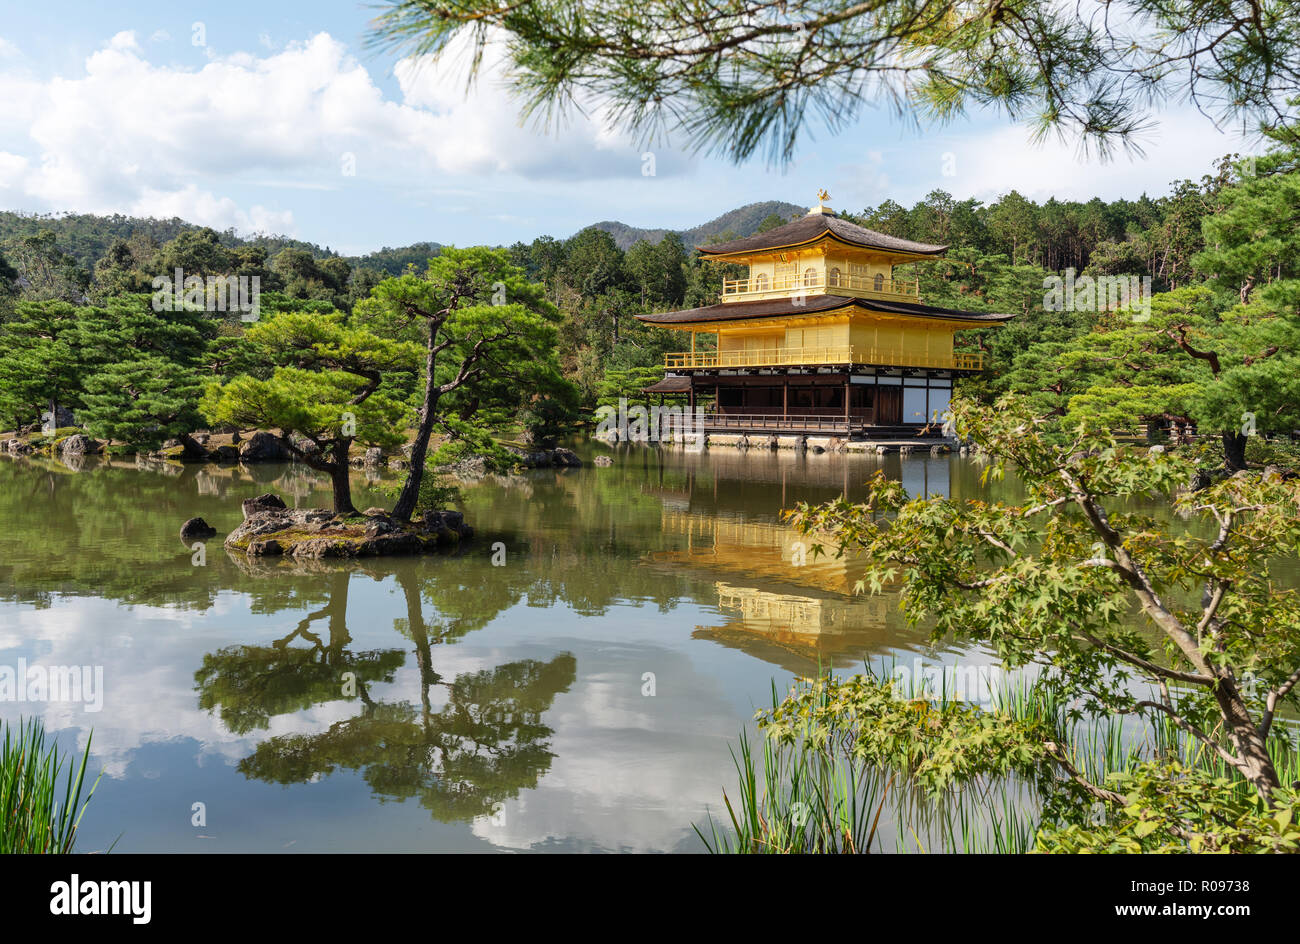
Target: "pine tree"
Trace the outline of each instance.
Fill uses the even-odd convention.
[[[139,355],[104,365],[86,379],[83,409],[78,416],[91,436],[127,443],[141,450],[154,450],[170,438],[186,438],[204,422],[196,407],[203,390],[198,372],[175,361],[155,355]]]
[[[462,417],[512,401],[517,409],[533,397],[546,394],[548,385],[561,383],[555,351],[559,311],[545,299],[542,286],[528,281],[525,271],[511,264],[509,251],[483,248],[457,249],[446,247],[422,275],[409,274],[382,282],[354,311],[358,322],[388,336],[424,343],[423,391],[408,476],[393,510],[394,517],[408,521],[416,506],[432,431],[448,411]]]
[[[242,375],[207,388],[199,408],[212,422],[257,429],[280,429],[286,447],[310,467],[331,475],[334,510],[337,514],[355,514],[350,487],[350,447],[355,440],[370,446],[393,447],[402,443],[407,406],[383,387],[390,372],[414,372],[421,354],[418,345],[381,338],[368,331],[347,325],[342,315],[284,311],[252,326],[243,341],[262,362],[276,365],[268,379]],[[293,432],[309,442],[294,441]]]
[[[75,331],[75,343],[85,365],[83,407],[78,417],[92,436],[117,440],[140,449],[153,450],[170,438],[181,438],[193,453],[201,452],[188,435],[203,422],[196,405],[202,389],[198,374],[206,359],[209,343],[217,332],[216,320],[199,310],[154,311],[149,294],[133,294],[110,298],[103,308],[85,308]]]
[[[12,320],[0,327],[0,347],[5,353],[0,359],[0,420],[12,427],[41,422],[45,416],[52,425],[57,421],[58,407],[80,407],[86,357],[76,343],[79,316],[87,310],[62,301],[19,302]]]

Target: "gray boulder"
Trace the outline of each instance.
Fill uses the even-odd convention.
[[[278,540],[271,538],[263,538],[251,542],[248,547],[247,553],[251,556],[277,556],[284,554],[284,547]]]
[[[186,540],[211,537],[217,533],[216,529],[212,527],[201,517],[196,517],[186,520],[180,530],[180,536],[182,540]]]
[[[390,519],[379,517],[374,517],[367,523],[364,534],[366,538],[372,538],[391,533],[395,530],[395,526]]]
[[[419,523],[419,527],[427,534],[435,535],[440,543],[454,541],[460,539],[466,539],[473,536],[473,528],[465,523],[463,512],[451,510],[436,511],[426,512]]]
[[[258,431],[240,445],[239,451],[240,461],[247,463],[287,461],[292,458],[292,453],[284,442],[278,437],[271,433],[263,431]]]
[[[59,451],[65,454],[82,455],[92,455],[101,452],[101,443],[83,434],[75,434],[62,440],[59,444]]]
[[[278,512],[288,510],[285,502],[277,496],[271,493],[265,493],[254,498],[247,499],[242,502],[243,517],[247,519],[258,512]]]
[[[294,433],[288,438],[292,445],[302,452],[308,454],[313,454],[320,451],[318,445],[310,439],[298,433]]]
[[[332,511],[321,509],[290,509],[268,505],[260,508],[249,503],[259,501],[255,499],[245,503],[245,520],[228,534],[225,540],[226,546],[247,545],[251,552],[251,545],[259,539],[273,537],[278,533],[292,528],[311,532],[320,530],[335,517]],[[262,496],[262,498],[275,498],[275,496]]]

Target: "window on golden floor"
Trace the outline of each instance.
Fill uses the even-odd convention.
[[[874,276],[873,283],[873,287],[875,291],[879,292],[883,291],[885,279],[884,274],[878,273]]]
[[[809,266],[804,273],[804,287],[814,287],[817,283],[817,272],[815,268]]]
[[[828,275],[828,285],[834,287],[840,286],[841,270],[837,267],[830,268]]]
[[[768,277],[764,274],[761,273],[754,278],[754,291],[766,291],[768,288]]]

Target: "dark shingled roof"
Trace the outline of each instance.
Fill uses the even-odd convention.
[[[687,376],[678,376],[668,375],[652,385],[642,388],[642,392],[649,393],[679,393],[688,392],[691,388],[691,378]]]
[[[664,325],[753,319],[829,312],[855,305],[874,311],[947,320],[960,320],[998,323],[1013,319],[1014,314],[968,312],[901,301],[888,301],[831,295],[807,296],[803,305],[795,305],[793,299],[774,299],[746,302],[722,303],[700,308],[635,316],[640,320],[650,324]]]
[[[914,242],[873,231],[828,214],[812,213],[780,227],[744,238],[713,245],[697,247],[701,253],[708,255],[722,255],[743,252],[755,252],[797,246],[831,235],[848,244],[864,248],[923,255],[935,255],[946,251],[947,246]]]

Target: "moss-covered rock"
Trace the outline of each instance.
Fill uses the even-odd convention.
[[[283,507],[276,496],[264,495],[244,502],[245,520],[226,538],[225,547],[255,556],[282,555],[308,559],[361,557],[419,553],[458,543],[474,534],[459,512],[449,511],[431,512],[418,522],[408,524],[394,521],[384,513],[337,516],[326,509],[294,509]]]

